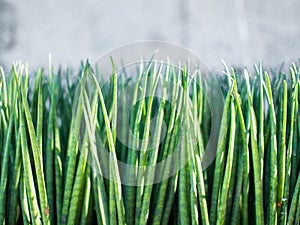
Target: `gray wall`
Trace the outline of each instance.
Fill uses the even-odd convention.
[[[222,69],[221,59],[232,65],[251,65],[261,59],[270,66],[278,65],[284,62],[296,61],[300,56],[300,12],[300,0],[294,0],[205,0],[153,0],[149,1],[141,0],[59,0],[12,0],[8,2],[0,1],[0,65],[10,65],[12,61],[20,59],[35,66],[48,64],[48,54],[52,53],[54,64],[78,65],[81,59],[89,58],[93,61],[110,49],[129,42],[152,39],[165,40],[185,46],[196,53],[211,67],[218,69]]]

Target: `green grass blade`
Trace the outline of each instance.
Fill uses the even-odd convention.
[[[235,99],[231,98],[230,107],[230,133],[228,150],[227,157],[227,162],[226,162],[224,178],[221,189],[220,202],[220,206],[218,210],[217,219],[217,224],[220,225],[224,224],[225,222],[226,207],[226,203],[228,196],[230,181],[231,176],[233,159],[234,155],[234,144],[235,140],[236,124],[236,113],[234,105],[234,100]]]
[[[261,175],[261,171],[259,154],[257,140],[257,127],[256,118],[252,103],[252,99],[248,72],[244,69],[244,74],[246,79],[246,83],[248,95],[248,104],[250,116],[250,136],[251,144],[252,160],[254,177],[254,181],[255,209],[255,223],[258,224],[264,224],[264,220],[263,199],[263,192]]]
[[[3,154],[1,170],[0,193],[0,224],[3,224],[5,219],[6,200],[7,190],[8,171],[9,157],[10,150],[11,146],[12,134],[13,130],[14,118],[14,109],[12,109],[11,115],[9,121],[8,131],[6,137],[4,150]]]
[[[49,213],[49,209],[46,192],[45,182],[43,168],[43,164],[40,157],[40,152],[37,140],[36,141],[36,136],[28,104],[25,90],[26,86],[21,88],[22,98],[22,102],[24,110],[29,133],[30,141],[32,148],[33,157],[34,157],[35,172],[37,180],[38,192],[41,209],[42,220],[44,224],[49,224],[50,222]]]
[[[224,155],[228,126],[228,121],[229,109],[231,101],[232,86],[230,89],[227,94],[225,101],[222,118],[221,121],[221,125],[218,139],[217,152],[215,164],[214,175],[211,198],[210,219],[210,224],[215,224],[217,221],[217,211],[219,207],[219,198],[220,194],[221,180],[223,176],[224,160]]]
[[[42,224],[41,217],[41,213],[39,207],[34,183],[33,174],[31,166],[28,147],[26,134],[24,117],[23,113],[25,112],[21,109],[20,118],[20,127],[22,151],[22,158],[24,171],[23,172],[23,176],[25,180],[26,191],[31,219],[34,225],[35,224]]]
[[[279,155],[278,166],[278,188],[277,203],[279,203],[279,206],[283,205],[282,204],[282,200],[284,192],[285,175],[286,157],[286,142],[287,122],[287,108],[288,110],[287,103],[288,103],[287,96],[288,96],[287,89],[287,83],[284,79],[283,84],[283,99],[281,102],[280,110],[281,120],[281,127],[280,138],[279,143],[280,143],[278,155]],[[278,219],[280,219],[281,212],[281,208],[280,206],[278,209]]]
[[[266,91],[269,107],[269,111],[271,127],[270,149],[270,183],[268,201],[269,201],[268,208],[268,216],[267,223],[270,224],[276,224],[277,222],[277,192],[278,178],[277,157],[277,149],[276,128],[276,121],[275,108],[274,106],[272,93],[270,80],[268,75],[269,74],[265,73],[266,85]]]

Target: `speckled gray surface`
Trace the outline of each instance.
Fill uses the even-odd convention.
[[[0,64],[7,66],[14,60],[21,60],[34,66],[47,65],[49,52],[53,54],[54,64],[78,65],[81,59],[89,58],[93,61],[110,49],[129,42],[152,39],[169,41],[189,48],[201,57],[210,67],[218,69],[222,68],[221,59],[232,65],[251,65],[261,59],[270,66],[278,65],[283,61],[297,60],[300,56],[300,0],[267,0],[263,1],[255,0],[250,1],[242,0],[174,0],[154,0],[150,1],[140,0],[123,1],[119,0],[53,0],[49,1],[41,0],[12,0],[7,3],[0,5]]]

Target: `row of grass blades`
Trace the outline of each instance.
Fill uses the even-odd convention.
[[[69,132],[66,127],[71,126],[65,121],[62,123],[63,118],[71,118],[66,109],[59,104],[66,102],[68,97],[62,87],[60,76],[60,72],[54,75],[51,68],[49,72],[49,76],[45,76],[43,69],[40,69],[29,78],[28,66],[19,63],[15,63],[12,68],[10,73],[6,78],[2,68],[0,69],[1,77],[1,140],[3,138],[1,156],[1,192],[0,197],[1,207],[0,218],[1,224],[15,224],[22,218],[24,223],[41,224],[54,224],[60,220],[63,190],[63,167],[66,161],[64,155],[61,154],[61,146],[67,146],[67,143],[60,142],[61,136]]]
[[[96,222],[100,224],[281,224],[300,224],[300,154],[299,149],[300,127],[299,104],[299,69],[294,63],[290,69],[290,76],[286,76],[283,71],[269,75],[261,65],[255,67],[254,75],[249,74],[247,70],[231,70],[225,65],[225,76],[219,77],[220,87],[224,94],[224,104],[217,145],[217,153],[214,163],[203,172],[202,162],[211,129],[211,111],[204,92],[213,91],[214,84],[204,80],[200,71],[192,72],[189,65],[174,66],[170,63],[157,62],[151,59],[136,66],[137,79],[133,85],[125,70],[117,71],[112,60],[112,75],[106,84],[98,79],[88,62],[82,65],[78,78],[69,78],[69,71],[55,71],[50,62],[48,74],[41,68],[30,77],[27,65],[15,63],[7,76],[0,67],[0,175],[0,224],[92,224]],[[129,85],[133,88],[129,101],[121,93]],[[120,161],[137,168],[128,170],[118,166]],[[109,160],[99,153],[99,142],[109,156]],[[128,146],[118,140],[119,134],[128,142]]]
[[[210,223],[217,224],[245,224],[250,223],[249,218],[255,218],[255,224],[299,224],[299,209],[299,151],[297,145],[299,138],[299,114],[298,110],[299,98],[299,69],[293,64],[290,70],[291,80],[287,79],[286,75],[281,70],[277,77],[270,76],[267,72],[263,70],[261,64],[255,67],[256,76],[250,76],[245,69],[243,79],[238,77],[243,75],[229,70],[225,64],[225,73],[228,78],[228,86],[232,87],[225,100],[223,114],[237,113],[236,118],[229,116],[223,117],[219,137],[217,156],[215,162],[213,183],[211,195],[210,214]],[[239,129],[241,134],[234,141],[232,129]],[[235,122],[231,120],[236,120],[237,126],[233,126]],[[230,101],[232,106],[229,111]],[[232,101],[227,100],[232,97]],[[231,147],[233,142],[235,147]]]

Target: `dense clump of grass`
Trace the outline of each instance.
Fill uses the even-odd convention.
[[[288,74],[263,71],[262,65],[256,66],[253,75],[246,71],[230,69],[225,65],[224,76],[218,76],[218,83],[213,84],[198,71],[191,71],[190,66],[163,64],[151,60],[138,66],[136,80],[131,89],[130,103],[122,92],[132,81],[124,71],[117,71],[112,61],[112,76],[107,82],[99,81],[88,63],[82,66],[78,77],[70,79],[69,71],[55,71],[51,64],[47,73],[42,68],[30,75],[27,65],[14,64],[9,74],[0,69],[0,224],[95,224],[156,224],[300,224],[300,118],[299,107],[300,69],[293,63]],[[222,89],[224,103],[218,137],[214,137],[217,142],[216,158],[209,167],[202,171],[202,162],[209,139],[213,117],[204,90],[213,92],[216,85]],[[97,150],[99,140],[107,150],[110,160],[104,159],[92,150]],[[148,173],[145,166],[152,166],[166,160],[161,168]],[[117,161],[140,168],[135,170],[122,170]],[[154,97],[158,88],[161,98]],[[118,139],[127,140],[127,145]],[[130,184],[124,181],[131,180]]]

